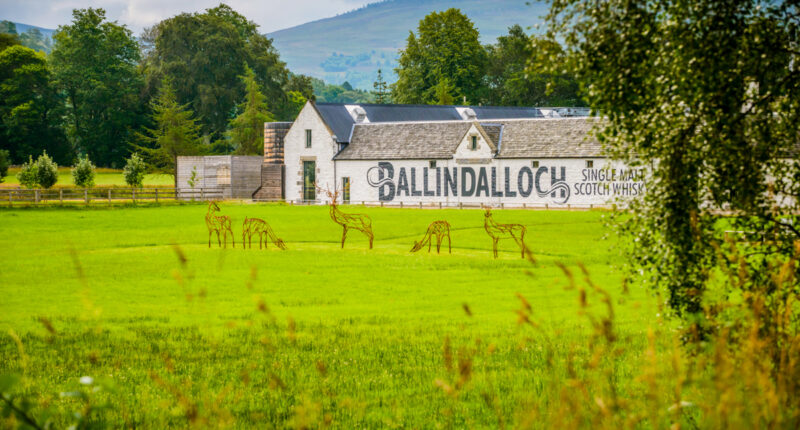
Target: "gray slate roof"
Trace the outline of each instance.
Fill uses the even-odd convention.
[[[442,159],[452,158],[454,152],[461,139],[468,131],[473,122],[461,121],[442,122],[394,123],[359,124],[354,127],[351,141],[335,158],[339,160]]]
[[[444,122],[421,122],[358,124],[354,128],[351,142],[336,156],[336,160],[451,159],[460,141],[474,122],[470,121],[448,121]],[[602,147],[596,140],[587,136],[598,119],[580,118],[502,120],[489,123],[480,123],[487,135],[500,148],[496,158],[576,158],[603,157]]]
[[[594,118],[581,117],[579,118],[543,119],[529,120],[503,121],[504,125],[498,158],[572,158],[603,157],[602,145],[595,139],[588,135],[591,130],[598,120]]]
[[[365,110],[369,123],[421,121],[463,121],[456,108],[469,107],[474,111],[478,120],[518,118],[533,118],[544,117],[538,108],[528,107],[459,106],[451,105],[413,105],[391,104],[356,104]],[[335,134],[337,142],[344,143],[349,142],[351,130],[355,122],[348,112],[343,103],[315,103],[316,107],[323,119]]]

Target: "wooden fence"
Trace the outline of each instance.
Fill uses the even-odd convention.
[[[75,188],[49,189],[6,189],[0,188],[0,202],[12,205],[16,203],[31,204],[49,204],[82,203],[86,204],[95,203],[134,202],[145,202],[205,200],[223,200],[223,190],[219,188],[178,189],[174,188],[92,188],[83,189]]]

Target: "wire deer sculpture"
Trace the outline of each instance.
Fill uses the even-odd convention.
[[[415,242],[410,252],[418,252],[427,242],[428,246],[428,251],[430,254],[433,236],[436,236],[437,254],[440,253],[440,247],[444,240],[445,236],[446,236],[448,243],[448,253],[452,252],[451,246],[450,225],[447,221],[443,220],[435,221],[430,224],[422,240]]]
[[[224,241],[224,246],[227,247],[227,241],[228,233],[230,233],[233,248],[235,245],[235,239],[231,227],[231,221],[230,217],[223,215],[219,216],[213,215],[217,212],[221,210],[215,201],[209,201],[208,210],[205,216],[205,220],[209,233],[208,246],[211,247],[211,241],[212,233],[216,233],[218,240],[218,245],[222,247],[223,245],[220,239],[220,232],[222,232]]]
[[[487,233],[493,240],[493,252],[495,260],[498,256],[498,241],[502,238],[509,237],[513,238],[520,248],[522,258],[525,258],[525,249],[524,238],[526,231],[526,226],[519,224],[498,224],[493,220],[492,215],[491,208],[485,208],[485,229]]]
[[[372,249],[374,236],[372,229],[372,222],[370,216],[363,214],[348,214],[344,213],[339,210],[337,200],[339,195],[339,191],[335,191],[325,190],[325,192],[330,199],[330,216],[333,221],[343,227],[343,233],[340,247],[344,248],[346,238],[348,229],[352,229],[360,231],[368,237],[369,241],[369,248]]]
[[[268,248],[268,241],[270,241],[282,250],[286,250],[285,242],[275,234],[270,225],[262,219],[256,218],[249,218],[245,217],[242,230],[242,236],[243,248],[249,247],[252,248],[252,236],[258,235],[259,249],[262,249],[262,242],[263,244],[263,248]]]

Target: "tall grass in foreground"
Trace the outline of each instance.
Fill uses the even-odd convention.
[[[1,368],[14,371],[0,376],[0,428],[194,427],[339,428],[367,427],[408,428],[797,428],[800,424],[800,342],[797,331],[798,306],[794,292],[787,290],[796,274],[800,245],[795,256],[785,262],[773,262],[769,284],[750,286],[743,295],[715,301],[707,310],[709,318],[719,324],[714,336],[684,346],[683,333],[673,330],[661,311],[644,335],[624,334],[617,325],[616,308],[628,305],[625,288],[621,297],[613,297],[602,286],[596,285],[585,267],[560,266],[566,281],[564,288],[575,296],[582,327],[552,327],[521,294],[517,295],[517,331],[484,333],[469,324],[473,310],[464,303],[464,324],[455,331],[432,322],[416,329],[354,326],[344,318],[331,323],[297,324],[291,317],[279,320],[253,288],[259,274],[255,266],[243,284],[251,293],[252,313],[230,319],[222,336],[202,324],[172,330],[143,324],[133,326],[132,334],[118,334],[104,328],[87,292],[84,296],[85,317],[65,331],[46,318],[40,318],[44,335],[9,333],[0,345],[0,356],[15,358]],[[175,247],[179,267],[172,273],[189,306],[202,315],[207,290],[195,284],[193,270],[181,248]],[[724,262],[716,273],[720,285],[749,282],[745,271],[734,268],[743,261],[733,241],[718,248]],[[74,375],[72,390],[47,392],[50,380],[59,372]],[[89,282],[75,254],[75,267],[86,290]],[[537,276],[537,264],[528,252],[531,276]],[[384,378],[385,374],[399,374],[401,378]]]

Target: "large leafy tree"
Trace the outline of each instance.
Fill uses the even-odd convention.
[[[145,128],[145,133],[138,135],[141,145],[133,145],[136,149],[144,153],[149,165],[156,170],[173,175],[177,187],[177,180],[176,169],[178,156],[198,155],[204,152],[202,140],[200,136],[201,126],[195,118],[188,106],[179,104],[176,94],[169,80],[165,80],[161,85],[158,97],[151,102],[153,129]]]
[[[266,98],[261,92],[253,70],[245,66],[245,73],[241,78],[246,88],[245,99],[239,108],[240,114],[230,122],[230,129],[228,133],[232,144],[236,149],[236,154],[247,155],[263,155],[264,123],[270,121],[274,121],[274,117],[268,110]]]
[[[480,103],[485,97],[484,77],[487,64],[487,53],[478,40],[479,33],[467,16],[457,9],[452,8],[442,12],[433,12],[420,21],[417,35],[410,31],[405,49],[400,51],[399,65],[396,70],[399,79],[392,86],[392,99],[399,103],[435,103],[439,101],[431,89],[446,78],[454,89],[450,95],[461,100],[462,95],[470,103]]]
[[[104,9],[89,9],[73,10],[73,22],[69,25],[60,27],[54,36],[55,44],[51,55],[53,72],[57,85],[67,98],[68,136],[78,151],[87,154],[100,166],[121,166],[129,152],[129,144],[132,140],[134,131],[144,122],[143,104],[140,97],[142,78],[136,69],[140,57],[138,44],[126,27],[106,21]]]
[[[37,156],[46,150],[59,164],[68,164],[72,161],[73,153],[62,128],[63,101],[51,84],[51,74],[44,55],[24,46],[13,45],[0,51],[0,149],[9,150],[12,163],[22,163],[31,156]]]
[[[222,137],[230,120],[234,116],[237,102],[244,96],[245,88],[239,77],[245,73],[245,66],[252,68],[263,92],[281,119],[289,119],[294,107],[285,93],[290,82],[289,73],[269,39],[258,33],[256,25],[226,5],[222,4],[203,13],[179,15],[163,21],[146,33],[148,43],[152,43],[146,63],[146,67],[155,84],[165,77],[173,81],[179,102],[190,104],[200,119],[203,133],[213,138]]]
[[[714,0],[677,1],[613,0],[601,1],[557,0],[551,8],[549,37],[566,41],[567,61],[562,65],[576,73],[585,86],[588,103],[606,118],[605,125],[598,135],[613,155],[633,165],[650,168],[646,196],[635,203],[633,214],[623,226],[631,236],[628,249],[634,273],[666,291],[668,303],[677,313],[702,321],[709,311],[704,302],[710,291],[714,263],[730,264],[715,257],[725,229],[741,231],[746,236],[739,245],[748,248],[734,263],[734,272],[742,274],[740,284],[721,286],[723,295],[731,294],[728,289],[764,288],[777,294],[769,270],[794,255],[799,238],[800,167],[797,148],[800,131],[800,86],[798,12],[796,1]],[[736,215],[721,224],[710,211],[717,208]],[[792,288],[797,295],[799,277],[793,276]],[[778,299],[766,306],[780,305]]]
[[[488,103],[493,105],[512,106],[585,106],[578,94],[578,82],[570,73],[550,73],[547,65],[563,63],[564,54],[559,44],[549,40],[527,35],[519,24],[509,28],[508,34],[498,37],[496,44],[487,46],[489,60],[487,69]]]

